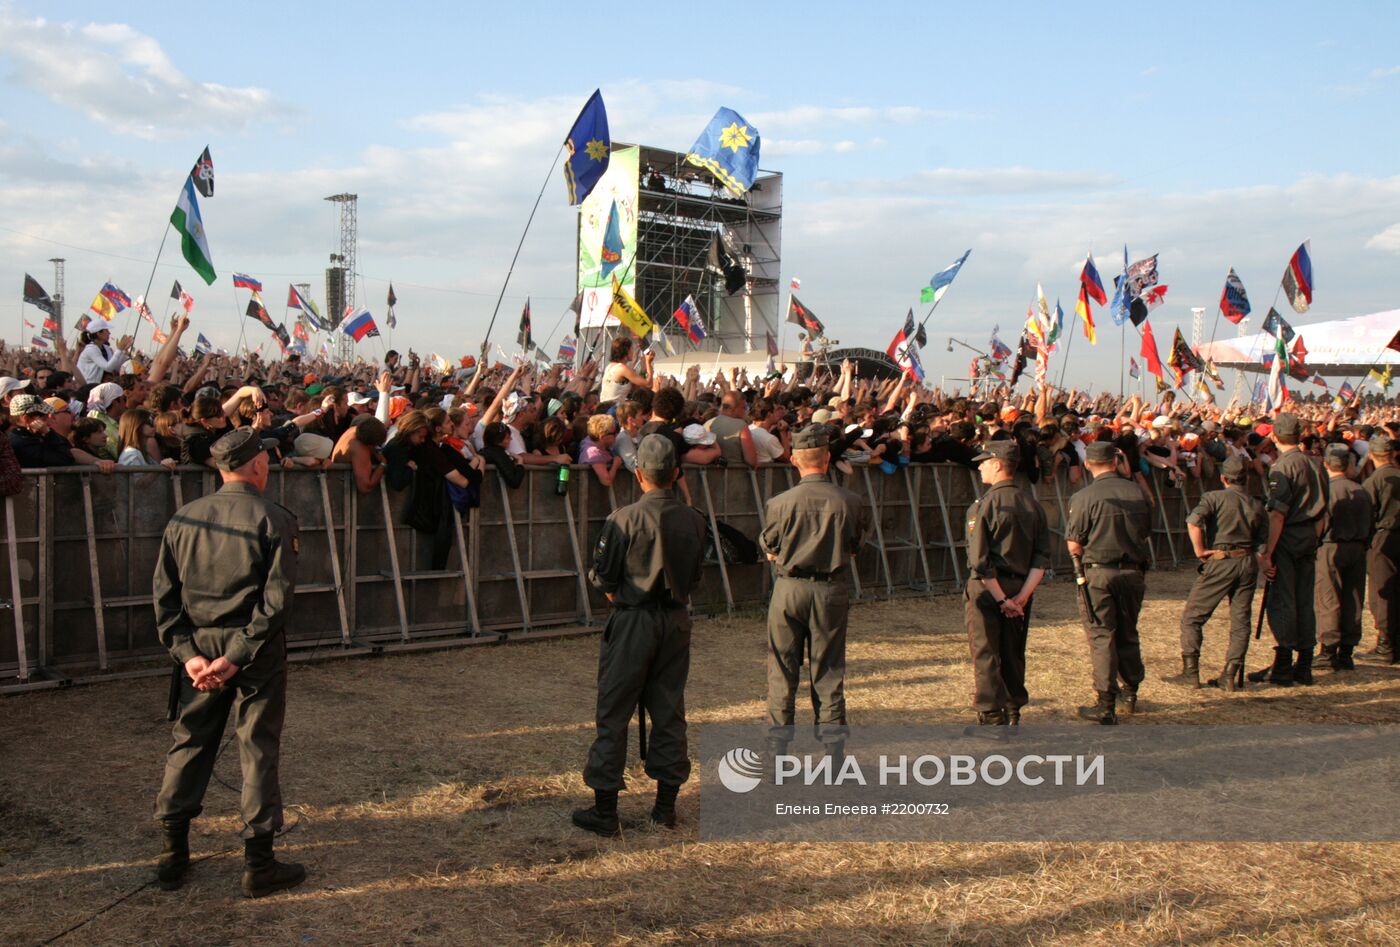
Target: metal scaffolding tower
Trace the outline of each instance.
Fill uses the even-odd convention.
[[[780,173],[761,171],[752,189],[741,199],[723,190],[709,172],[688,163],[682,153],[640,145],[638,228],[636,274],[638,302],[663,326],[688,295],[695,298],[704,319],[707,337],[701,347],[713,351],[741,352],[763,347],[766,331],[778,336],[780,287],[779,282],[783,178]],[[732,257],[750,272],[746,287],[731,296],[724,293],[722,279],[706,267],[714,235],[718,232]],[[690,347],[682,332],[677,344]]]
[[[48,261],[54,264],[55,274],[54,283],[55,281],[54,291],[51,297],[54,304],[53,317],[58,329],[54,334],[55,337],[62,337],[64,330],[63,313],[65,293],[65,258],[52,258]]]
[[[356,298],[357,246],[357,194],[343,193],[324,198],[340,205],[339,220],[339,251],[330,255],[331,266],[326,270],[327,282],[327,320],[332,329],[338,329],[347,307],[354,307]],[[345,360],[353,360],[355,343],[352,339],[337,331],[331,348],[338,357]]]

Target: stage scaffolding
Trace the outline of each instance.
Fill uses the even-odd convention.
[[[639,197],[636,276],[638,302],[663,326],[687,295],[693,296],[701,312],[707,337],[699,348],[710,351],[741,352],[765,348],[765,331],[779,337],[782,192],[782,173],[761,171],[745,198],[736,198],[723,189],[709,172],[686,162],[684,154],[647,146],[639,146]],[[731,296],[725,294],[722,279],[706,266],[714,233],[720,233],[731,256],[749,271],[748,285]],[[674,323],[667,331],[678,351],[695,348]]]

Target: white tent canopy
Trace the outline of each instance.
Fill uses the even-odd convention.
[[[1309,369],[1324,375],[1355,375],[1377,365],[1400,365],[1400,354],[1385,347],[1400,329],[1400,308],[1346,319],[1302,325],[1293,324],[1294,331],[1303,337],[1307,355],[1305,361]],[[1263,359],[1273,354],[1275,341],[1272,335],[1259,333],[1202,345],[1198,353],[1204,358],[1213,359],[1218,367],[1265,373],[1270,369]]]

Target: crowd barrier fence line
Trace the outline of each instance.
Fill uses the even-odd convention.
[[[609,605],[585,580],[592,550],[606,515],[640,495],[635,479],[624,476],[605,488],[587,467],[576,467],[564,497],[556,495],[557,474],[551,468],[528,468],[523,486],[513,492],[489,471],[480,491],[481,506],[466,516],[452,511],[451,550],[445,569],[430,569],[432,539],[402,524],[410,491],[359,494],[348,466],[322,470],[272,470],[266,495],[296,513],[301,527],[298,585],[286,640],[293,660],[524,640],[597,631]],[[83,467],[24,472],[24,491],[4,500],[5,525],[0,600],[0,694],[166,672],[169,662],[155,632],[151,581],[164,527],[179,506],[219,488],[218,474],[207,468],[124,467],[108,476]],[[890,474],[864,466],[840,480],[872,505],[874,541],[853,558],[851,573],[854,601],[953,590],[965,579],[965,514],[983,491],[976,470],[951,464],[909,464]],[[764,503],[796,482],[796,470],[785,465],[686,468],[691,495],[716,537],[720,521],[755,539],[764,525]],[[711,553],[692,607],[706,614],[764,605],[773,585],[771,563],[731,564]],[[1153,563],[1178,565],[1178,549],[1189,551],[1184,519],[1203,486],[1190,477],[1179,487],[1154,474]],[[1072,488],[1063,475],[1034,485],[1052,531],[1053,570],[1070,569],[1063,538]]]

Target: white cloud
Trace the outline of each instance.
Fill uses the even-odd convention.
[[[239,129],[253,122],[286,115],[288,108],[263,88],[235,87],[193,79],[181,72],[155,39],[121,23],[54,23],[41,18],[21,18],[7,8],[0,8],[0,56],[11,60],[13,80],[116,131],[148,139],[171,137],[195,128]]]
[[[838,133],[853,125],[905,125],[953,120],[962,117],[958,112],[932,110],[911,106],[877,107],[858,106],[836,107],[801,105],[777,111],[744,112],[746,118],[767,135],[769,128],[783,131],[828,129]]]
[[[1400,65],[1374,69],[1370,74],[1371,78],[1376,79],[1386,78],[1396,76],[1400,76]]]
[[[1400,254],[1400,222],[1390,226],[1370,238],[1365,245],[1367,249],[1380,250]]]
[[[1121,182],[1117,176],[1100,172],[1051,170],[1012,166],[1000,168],[935,168],[898,178],[864,181],[863,185],[873,192],[921,194],[936,197],[943,195],[1016,195],[1059,192],[1104,190],[1115,187]],[[845,192],[850,186],[850,182],[828,182],[837,189]]]

